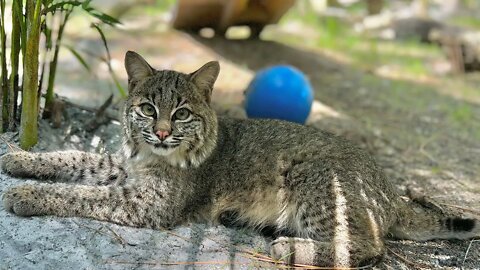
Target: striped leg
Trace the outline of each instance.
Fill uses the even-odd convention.
[[[120,158],[114,155],[102,155],[78,151],[60,151],[58,152],[39,153],[21,152],[15,152],[6,154],[1,157],[1,161],[2,171],[8,174],[16,177],[31,178],[60,182],[69,182],[86,184],[91,185],[104,185],[116,183],[122,183],[127,178],[127,174],[124,169]]]
[[[383,258],[384,250],[383,245],[380,249],[373,243],[371,239],[358,239],[353,242],[350,242],[348,252],[341,255],[344,257],[338,257],[338,247],[332,242],[323,242],[304,238],[280,237],[272,242],[270,252],[274,259],[289,265],[299,265],[297,266],[307,265],[323,267],[350,267],[373,266]]]
[[[296,207],[296,211],[290,214],[291,219],[282,225],[295,232],[295,237],[280,237],[271,243],[271,253],[274,258],[289,264],[296,264],[311,265],[323,267],[356,267],[376,264],[382,257],[385,251],[383,239],[385,228],[389,228],[390,220],[389,212],[382,208],[378,202],[381,198],[376,189],[367,187],[368,182],[355,179],[356,174],[343,170],[339,167],[338,171],[331,171],[327,174],[319,172],[315,188],[295,184],[303,178],[289,179],[290,192],[294,193],[292,204]],[[294,175],[294,169],[289,175]],[[309,170],[314,171],[315,167]]]
[[[168,227],[177,222],[178,211],[171,211],[173,203],[168,199],[158,195],[157,191],[147,185],[143,186],[128,185],[124,186],[108,186],[74,185],[62,183],[39,183],[35,184],[26,184],[13,187],[3,193],[3,202],[6,210],[20,216],[30,216],[51,215],[67,217],[82,217],[111,222],[119,224],[137,227],[160,228]],[[132,182],[138,182],[133,179]]]

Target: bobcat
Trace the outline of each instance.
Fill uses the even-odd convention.
[[[11,188],[3,194],[4,205],[7,210],[21,216],[46,215],[85,217],[129,226],[151,228],[170,228],[190,221],[217,223],[225,220],[257,229],[273,228],[277,238],[271,244],[271,257],[288,264],[305,264],[329,267],[347,267],[377,264],[385,252],[384,237],[390,234],[398,238],[423,241],[438,238],[453,238],[466,239],[480,235],[480,226],[477,220],[443,215],[438,209],[421,207],[418,203],[401,199],[371,156],[358,147],[339,137],[311,127],[275,120],[240,120],[217,117],[210,104],[211,93],[220,68],[218,62],[209,62],[193,73],[187,74],[169,70],[155,70],[137,53],[129,51],[124,59],[128,75],[129,93],[123,115],[123,147],[117,154],[104,155],[75,151],[43,153],[15,152],[4,155],[1,160],[2,171],[13,176],[55,181],[51,183],[25,184]]]

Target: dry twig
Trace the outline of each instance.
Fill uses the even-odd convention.
[[[480,240],[480,239],[474,239],[472,240],[471,240],[469,244],[465,254],[464,257],[463,261],[462,262],[462,266],[464,265],[469,253],[471,247],[474,242],[479,242]]]
[[[81,104],[76,104],[72,102],[65,99],[62,100],[69,106],[75,107],[80,109],[83,110],[96,113],[99,110],[96,108],[92,108],[87,106],[79,105]],[[105,117],[110,118],[108,119],[113,120],[120,121],[120,117],[116,114],[109,111],[105,111]]]
[[[429,266],[424,264],[420,264],[413,262],[409,260],[403,256],[395,252],[391,249],[387,247],[387,250],[390,252],[402,261],[407,264],[412,266],[413,267],[417,269],[426,268],[430,268]]]
[[[127,242],[127,241],[111,228],[108,226],[103,226],[108,229],[120,243],[124,246],[127,244],[130,245],[132,245]]]
[[[419,151],[422,155],[426,156],[429,160],[435,164],[439,164],[439,161],[434,158],[429,152],[425,150],[426,146],[435,140],[437,136],[437,134],[434,134],[423,142],[420,146]]]
[[[4,136],[0,136],[0,140],[4,142],[9,148],[11,152],[20,151],[26,151],[17,146],[9,142],[4,138],[2,137]]]
[[[80,227],[83,227],[93,231],[96,233],[106,236],[112,237],[113,234],[113,238],[123,246],[126,244],[133,246],[133,245],[129,243],[122,237],[112,229],[107,226],[102,225],[99,229],[88,226],[84,224],[79,223],[73,220],[71,220],[73,223]],[[110,234],[105,232],[101,229],[105,229],[105,228],[112,233]]]
[[[196,261],[164,262],[152,261],[142,262],[120,261],[113,260],[109,260],[105,262],[107,263],[116,264],[139,265],[147,265],[155,267],[156,266],[165,266],[186,265],[224,265],[231,264],[231,262],[229,261]],[[248,263],[234,263],[237,265],[248,265]]]
[[[442,205],[449,207],[451,207],[468,212],[480,217],[480,211],[475,210],[456,205],[444,203],[439,203]]]
[[[95,130],[100,126],[109,122],[110,120],[106,115],[106,110],[111,104],[113,100],[113,93],[99,108],[95,113],[95,117],[89,121],[86,125],[86,130],[90,132]]]

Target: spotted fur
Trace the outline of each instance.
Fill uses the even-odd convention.
[[[271,243],[271,253],[274,258],[290,264],[310,264],[328,267],[348,267],[374,264],[381,259],[385,251],[383,239],[390,233],[398,238],[421,240],[440,238],[457,238],[464,239],[480,235],[478,221],[456,217],[446,217],[439,211],[423,207],[414,201],[408,202],[400,198],[370,155],[343,139],[313,128],[275,120],[237,120],[217,117],[210,105],[211,92],[219,70],[218,62],[209,62],[194,73],[188,74],[165,70],[154,70],[140,55],[128,51],[125,61],[129,82],[129,95],[125,106],[123,128],[123,147],[117,155],[101,155],[75,151],[44,153],[15,152],[2,156],[1,163],[3,172],[15,176],[55,181],[51,183],[25,184],[11,188],[2,195],[6,210],[21,216],[43,215],[76,216],[108,221],[129,226],[153,228],[169,228],[189,221],[216,222],[228,220],[229,225],[240,225],[262,230],[270,227],[278,238]]]

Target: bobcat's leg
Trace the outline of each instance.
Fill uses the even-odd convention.
[[[346,204],[333,204],[334,211],[323,211],[326,207],[322,207],[321,198],[314,202],[320,202],[319,207],[302,207],[295,213],[296,223],[288,222],[297,225],[288,229],[295,232],[294,237],[280,237],[271,243],[271,254],[273,258],[288,264],[311,265],[323,267],[336,267],[343,268],[373,265],[381,260],[385,252],[383,237],[383,231],[378,220],[368,208],[355,208],[355,218],[349,219]]]
[[[169,191],[160,187],[142,186],[106,186],[74,185],[62,183],[39,183],[34,185],[28,184],[17,186],[9,189],[3,195],[3,200],[6,210],[20,216],[53,215],[67,217],[82,217],[113,222],[118,224],[138,227],[161,228],[176,224],[179,211],[172,211],[173,199],[163,195]]]
[[[32,178],[62,182],[70,182],[86,184],[104,185],[124,182],[127,177],[127,174],[124,169],[120,158],[115,155],[101,155],[92,153],[77,151],[60,151],[58,152],[37,153],[23,152],[15,152],[6,154],[1,157],[1,163],[2,171],[15,177]]]
[[[336,257],[337,247],[333,242],[326,242],[303,238],[289,237],[279,237],[271,243],[271,247],[270,251],[273,258],[283,263],[290,265],[299,265],[297,266],[307,265],[323,267],[357,267],[373,265],[377,263],[383,258],[384,252],[383,246],[379,248],[374,245],[372,239],[358,239],[358,241],[350,242],[348,256]]]
[[[294,232],[294,237],[281,237],[272,242],[271,253],[274,258],[289,264],[296,264],[311,265],[329,268],[343,268],[373,265],[380,260],[385,252],[383,239],[385,227],[389,227],[390,219],[390,213],[385,210],[379,202],[381,196],[372,188],[367,188],[365,181],[360,181],[352,177],[351,173],[340,168],[336,171],[330,171],[331,175],[321,172],[315,175],[317,168],[308,163],[299,163],[288,172],[285,184],[292,195],[286,193],[292,198],[286,208],[295,209],[290,214],[290,218],[280,225]],[[374,202],[368,198],[377,198]],[[310,174],[304,174],[306,170]],[[339,167],[338,163],[333,165]]]

